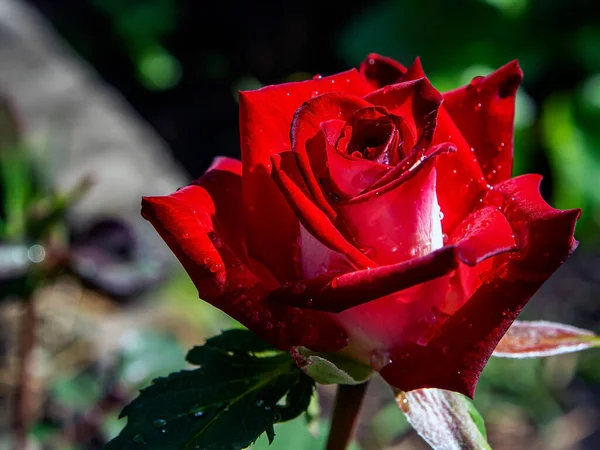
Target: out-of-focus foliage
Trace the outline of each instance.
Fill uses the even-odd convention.
[[[338,39],[340,53],[349,64],[357,65],[368,51],[381,53],[408,64],[417,56],[421,57],[424,67],[434,86],[443,91],[452,89],[469,82],[473,76],[483,75],[513,59],[518,59],[526,77],[517,100],[515,148],[515,173],[542,172],[552,180],[546,180],[543,189],[554,205],[560,209],[583,207],[583,216],[578,224],[577,235],[585,244],[597,243],[600,220],[600,191],[597,186],[600,178],[600,133],[597,125],[600,115],[600,16],[586,0],[463,0],[452,2],[433,0],[426,2],[400,2],[389,0],[369,6],[347,26]]]
[[[518,59],[526,76],[518,95],[515,125],[515,174],[535,172],[544,174],[543,195],[557,208],[582,207],[583,214],[576,233],[584,252],[597,249],[600,218],[600,9],[589,0],[377,0],[354,6],[348,2],[248,2],[230,1],[203,6],[198,0],[102,0],[53,2],[28,0],[47,12],[59,32],[110,81],[114,84],[171,145],[176,156],[194,176],[198,176],[216,154],[239,156],[237,129],[237,90],[257,88],[267,83],[311,78],[311,71],[332,72],[355,66],[370,52],[377,52],[409,64],[419,55],[434,85],[443,92],[467,83],[475,76],[486,74],[513,59]],[[176,338],[140,325],[121,336],[111,365],[99,354],[97,367],[64,371],[51,378],[46,395],[48,404],[31,433],[48,448],[73,448],[72,442],[83,442],[78,449],[98,448],[124,427],[116,413],[147,380],[183,368],[183,349],[200,342],[199,335],[209,336],[233,325],[233,321],[200,300],[189,278],[181,272],[160,290],[153,290],[154,303],[134,303],[136,322],[155,307],[165,317],[177,317]],[[474,402],[484,417],[493,448],[560,448],[559,443],[571,438],[574,446],[594,432],[595,438],[579,448],[598,448],[598,425],[587,411],[599,411],[600,360],[596,351],[580,355],[561,355],[539,361],[492,359],[484,371]],[[391,400],[370,411],[358,435],[365,448],[423,448],[412,444],[408,423]],[[3,193],[2,231],[17,237],[24,231],[24,206],[38,187],[23,182],[30,177],[25,151],[3,172],[13,194]],[[269,448],[267,436],[260,438],[254,448],[295,450],[321,448],[327,435],[325,414],[308,432],[302,420],[275,425],[276,440]],[[126,282],[127,292],[153,271],[150,253],[144,251],[125,272],[117,251],[102,257],[89,280],[98,279],[110,296],[119,295],[106,286],[121,286],[124,275],[137,283]],[[598,282],[598,272],[592,265],[576,279],[578,296]],[[27,262],[29,245],[7,247],[2,256]],[[89,240],[75,240],[84,251],[83,265],[102,248]],[[571,314],[597,320],[597,307],[588,303]],[[83,434],[78,441],[64,431],[74,416]],[[95,28],[85,21],[93,12],[106,27]],[[5,123],[0,116],[0,145]],[[193,15],[183,12],[203,9],[203,14]],[[99,423],[100,432],[86,427]],[[537,315],[531,319],[558,319]]]

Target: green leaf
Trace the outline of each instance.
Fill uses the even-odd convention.
[[[396,400],[411,425],[428,444],[436,450],[463,450],[474,449],[492,450],[487,442],[485,429],[482,418],[470,401],[464,396],[454,392],[438,389],[420,389],[406,393],[396,390]]]
[[[360,384],[368,380],[371,376],[373,372],[370,367],[343,355],[331,353],[319,353],[313,352],[303,347],[295,347],[293,350],[294,356],[299,363],[305,373],[319,383],[324,384],[344,384],[351,385]]]
[[[121,417],[127,417],[128,423],[121,433],[106,446],[106,450],[172,450],[200,449],[213,450],[238,450],[248,446],[265,432],[270,443],[275,435],[273,424],[295,418],[308,408],[314,389],[314,381],[298,369],[293,359],[286,353],[275,351],[246,330],[231,330],[208,340],[205,345],[196,347],[188,353],[188,361],[202,366],[198,369],[178,372],[156,380],[122,411]],[[255,353],[266,353],[267,356],[257,357]]]

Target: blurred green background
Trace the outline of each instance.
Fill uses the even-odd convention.
[[[442,92],[466,84],[476,75],[485,75],[509,61],[517,58],[526,76],[518,95],[515,123],[515,173],[543,173],[542,195],[556,208],[583,208],[576,235],[582,243],[574,258],[535,296],[522,318],[555,320],[600,331],[600,125],[600,8],[589,0],[448,0],[346,2],[309,0],[302,2],[229,0],[207,4],[194,0],[30,0],[79,55],[90,63],[106,83],[113,85],[166,142],[191,179],[200,176],[215,155],[239,156],[237,90],[338,72],[359,64],[368,52],[382,53],[408,65],[419,55],[432,84]],[[143,249],[125,265],[107,266],[131,284],[130,277],[150,276],[155,284],[144,296],[134,289],[122,294],[75,268],[70,279],[56,281],[52,289],[78,298],[76,310],[50,300],[45,319],[49,334],[62,330],[57,345],[42,342],[42,373],[32,434],[40,449],[97,449],[124,425],[116,419],[120,408],[151,379],[182,368],[186,348],[234,324],[219,312],[199,301],[191,283],[179,269],[155,276],[147,265],[148,255]],[[600,352],[592,351],[581,355],[566,355],[538,361],[492,360],[486,368],[476,394],[476,403],[487,422],[490,441],[495,449],[600,449]],[[428,448],[410,430],[382,383],[372,384],[355,445],[363,450]],[[273,449],[299,450],[320,448],[333,391],[325,388],[320,392],[323,421],[304,427],[301,421],[279,426]],[[85,326],[109,320],[115,333],[107,351],[99,353]],[[66,310],[81,327],[59,325]],[[2,318],[9,323],[16,313],[5,307]],[[58,351],[66,361],[56,364]],[[261,439],[256,448],[267,448]]]

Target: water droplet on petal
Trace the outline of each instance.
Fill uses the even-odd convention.
[[[497,148],[497,151],[501,151],[504,150],[505,144],[504,142],[501,142]]]
[[[440,221],[444,219],[444,213],[441,211],[440,210],[438,216]]]
[[[153,421],[153,426],[159,428],[160,428],[164,427],[167,423],[167,421],[163,419],[157,419]]]
[[[480,84],[484,78],[483,76],[475,76],[471,81],[469,85],[470,87],[474,87]]]
[[[317,74],[316,74],[313,78],[313,80],[318,80],[324,77],[321,76],[323,75]]]
[[[443,233],[442,235],[442,239],[444,246],[447,243],[449,238],[447,234],[445,233]]]
[[[369,362],[371,367],[376,371],[381,371],[383,368],[392,363],[391,355],[388,351],[380,350],[375,350],[371,352]]]
[[[295,294],[300,294],[306,290],[306,286],[304,283],[298,282],[299,283],[294,283],[292,286],[292,292]]]
[[[481,103],[477,103],[475,106],[475,111],[480,111],[482,109],[482,105]]]

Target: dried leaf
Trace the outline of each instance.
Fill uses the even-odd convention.
[[[449,391],[437,389],[420,389],[406,393],[396,390],[396,401],[406,416],[410,424],[431,447],[436,450],[463,450],[476,449],[491,450],[485,436],[485,430],[482,418],[469,400],[461,394]]]
[[[600,337],[590,331],[558,323],[543,321],[515,321],[498,345],[492,356],[511,358],[524,358],[543,357],[579,351],[600,346]]]

